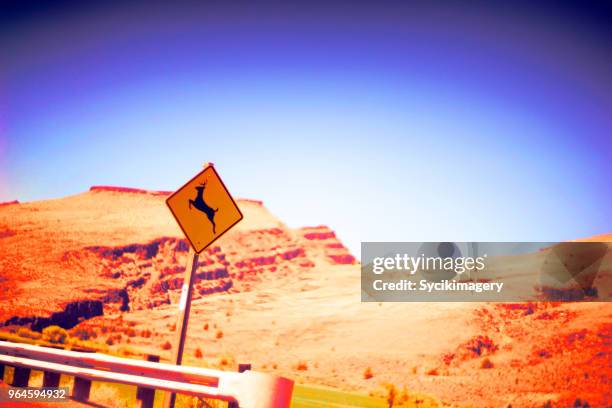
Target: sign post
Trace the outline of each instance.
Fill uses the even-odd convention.
[[[176,326],[176,337],[174,343],[174,349],[171,363],[177,365],[181,365],[189,318],[193,289],[194,278],[198,263],[199,255],[190,247],[186,269],[179,304],[179,314]],[[166,395],[165,406],[171,408],[175,405],[176,394],[170,393]]]
[[[181,365],[184,349],[196,272],[200,253],[241,220],[243,216],[212,164],[207,163],[203,170],[181,187],[166,200],[167,205],[184,233],[191,246],[189,252],[179,305],[179,314],[176,326],[176,336],[172,361],[177,365]],[[174,407],[176,396],[173,392],[166,395],[165,404],[166,408]]]

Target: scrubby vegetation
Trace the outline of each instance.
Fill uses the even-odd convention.
[[[4,327],[0,334],[0,340],[5,340],[29,344],[34,344],[44,346],[61,346],[65,349],[84,351],[94,351],[98,352],[109,353],[109,346],[114,345],[117,341],[121,339],[121,334],[111,334],[107,337],[103,339],[97,339],[98,332],[89,327],[82,327],[71,330],[66,330],[58,326],[49,326],[43,329],[40,333],[32,330],[26,327],[13,327]],[[109,332],[101,328],[100,332]],[[136,354],[145,354],[137,352]]]
[[[394,384],[386,384],[385,387],[387,390],[387,394],[386,398],[389,408],[393,407],[394,404],[397,396],[397,390]]]
[[[68,332],[64,329],[58,326],[49,326],[42,330],[42,339],[51,343],[58,344],[65,344],[68,337]]]
[[[25,327],[20,327],[17,331],[17,335],[24,338],[32,339],[36,340],[41,339],[42,335],[41,333],[33,331]]]
[[[494,367],[494,365],[492,361],[487,357],[488,358],[483,359],[481,363],[481,368],[484,369],[489,369]]]

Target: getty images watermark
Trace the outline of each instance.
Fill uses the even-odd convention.
[[[591,242],[566,242],[562,243],[538,242],[364,242],[361,248],[361,293],[363,302],[458,301],[497,301],[510,302],[533,301],[609,301],[612,297],[612,247],[611,243]]]

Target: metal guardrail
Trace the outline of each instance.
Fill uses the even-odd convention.
[[[141,407],[152,407],[155,389],[199,397],[224,400],[243,408],[289,408],[293,389],[293,381],[279,376],[247,370],[243,372],[231,372],[188,366],[180,366],[150,361],[143,361],[117,357],[101,354],[62,350],[31,345],[0,341],[0,374],[3,378],[4,366],[16,367],[12,386],[23,387],[28,385],[30,369],[44,371],[43,387],[58,387],[61,374],[75,376],[75,384],[72,395],[75,400],[88,401],[91,381],[113,382],[138,386],[137,396]]]

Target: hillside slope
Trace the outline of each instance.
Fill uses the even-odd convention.
[[[609,303],[541,304],[424,303],[398,304],[360,303],[359,265],[329,227],[290,229],[256,200],[237,200],[245,219],[201,255],[199,264],[186,353],[187,362],[235,369],[236,362],[250,362],[257,370],[270,371],[304,382],[366,392],[381,392],[384,382],[437,396],[443,403],[482,406],[543,406],[548,400],[565,407],[579,398],[593,406],[609,405],[610,341],[612,334],[612,308]],[[127,345],[168,358],[170,352],[165,345],[173,340],[178,298],[189,248],[164,203],[168,193],[98,186],[85,193],[58,199],[0,206],[0,320],[6,327],[26,326],[38,331],[53,323],[119,350]]]

